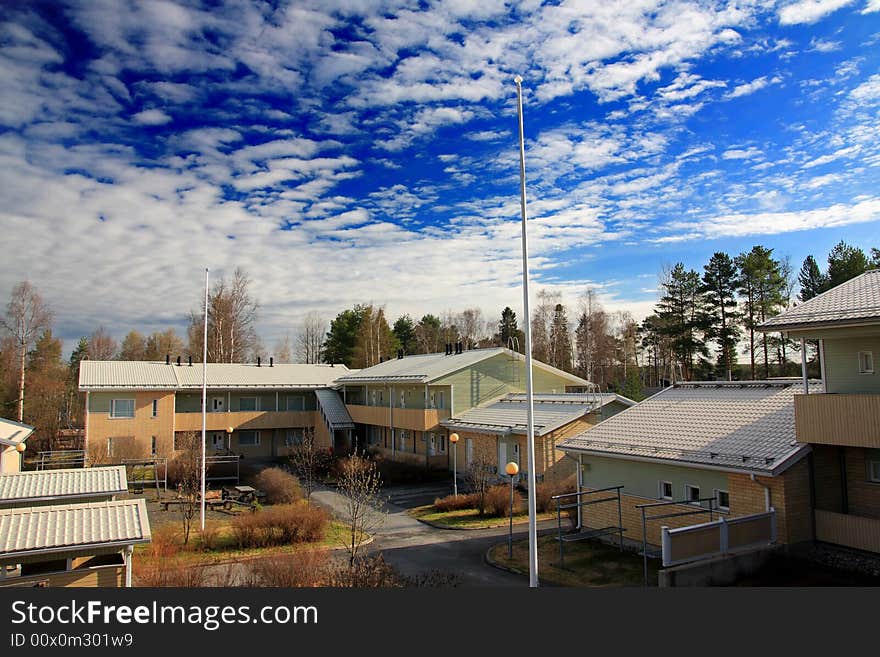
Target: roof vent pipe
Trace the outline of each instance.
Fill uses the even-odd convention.
[[[261,367],[261,357],[258,356],[257,359],[257,367]]]
[[[192,358],[191,354],[188,358],[188,364],[191,368],[193,364]]]
[[[274,357],[271,357],[270,355],[270,367],[274,367]]]
[[[177,366],[180,366],[181,364],[181,356],[178,356],[176,362]]]
[[[398,349],[397,356],[398,359],[403,359],[404,353],[403,349],[401,348],[402,349]]]
[[[166,358],[165,361],[166,365],[170,365],[171,360],[170,358],[170,354],[166,354]]]

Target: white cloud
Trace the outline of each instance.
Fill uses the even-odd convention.
[[[769,78],[766,76],[762,76],[749,82],[740,84],[735,87],[725,96],[730,99],[752,94],[757,91],[767,87],[771,85],[778,84],[782,81],[781,77],[776,76]]]
[[[876,12],[880,12],[880,0],[867,0],[866,4],[861,13],[863,14],[867,14]]]
[[[133,122],[142,125],[148,125],[152,126],[159,125],[163,125],[172,121],[172,117],[161,110],[157,109],[148,109],[134,114],[131,118]]]
[[[781,7],[778,13],[780,25],[788,25],[814,23],[845,6],[852,4],[855,0],[800,0]]]
[[[762,152],[755,147],[749,147],[747,148],[742,148],[728,149],[722,153],[722,158],[725,160],[731,160],[754,159],[762,156]]]

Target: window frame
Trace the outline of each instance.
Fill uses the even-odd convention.
[[[866,471],[866,476],[868,483],[876,484],[880,484],[880,450],[871,450],[865,455]],[[873,471],[876,467],[876,472]]]
[[[114,398],[110,400],[109,417],[112,419],[131,419],[135,418],[136,412],[136,400],[133,398]],[[116,406],[117,402],[131,402],[131,415],[119,415],[116,411]]]
[[[658,498],[661,500],[668,500],[670,501],[674,499],[674,491],[673,482],[666,480],[659,480],[658,485]],[[664,494],[664,488],[665,484],[669,486],[669,494],[668,496]]]
[[[242,430],[237,432],[238,434],[238,438],[237,442],[239,448],[259,447],[261,444],[261,432],[258,430]],[[253,434],[254,438],[254,443],[242,443],[242,436],[248,434]]]
[[[730,504],[729,491],[722,489],[714,489],[714,493],[716,505],[716,510],[724,512],[730,512]],[[722,505],[720,496],[723,494],[727,496],[727,505]]]
[[[701,487],[696,485],[689,484],[685,484],[685,498],[688,504],[697,505],[701,505],[700,501],[701,497]],[[696,492],[696,499],[693,499],[691,492],[695,490]]]
[[[238,401],[239,405],[239,412],[255,412],[259,411],[259,397],[255,396],[250,396],[246,397],[239,397]],[[245,400],[254,400],[254,409],[242,409],[242,402]]]
[[[860,374],[868,374],[873,375],[875,371],[874,364],[873,355],[873,351],[858,351],[858,368]],[[870,367],[862,367],[865,363],[864,359],[865,355],[870,361]]]
[[[153,399],[152,402],[151,413],[151,417],[155,418],[158,417],[158,399]]]

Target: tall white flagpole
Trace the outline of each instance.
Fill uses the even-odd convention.
[[[206,498],[206,412],[207,406],[206,402],[207,374],[207,336],[208,314],[208,291],[209,271],[207,267],[205,270],[205,297],[204,316],[203,339],[203,371],[202,394],[202,421],[201,444],[201,495],[200,514],[201,528],[204,532],[205,526]]]
[[[529,521],[529,585],[534,588],[539,586],[538,570],[536,514],[536,489],[533,402],[532,348],[530,324],[529,285],[525,167],[524,137],[521,76],[517,75],[515,79],[517,90],[517,103],[519,127],[521,208],[522,225],[523,291],[524,311],[525,359],[527,398],[528,515]]]

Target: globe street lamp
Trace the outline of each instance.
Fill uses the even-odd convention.
[[[459,440],[459,436],[457,433],[453,433],[449,436],[449,440],[453,447],[454,478],[454,495],[457,496],[458,495],[457,486],[457,444]]]
[[[510,513],[508,546],[508,556],[511,560],[513,556],[512,543],[512,531],[514,504],[514,480],[519,471],[519,465],[515,462],[508,462],[505,467],[505,471],[510,480]]]

